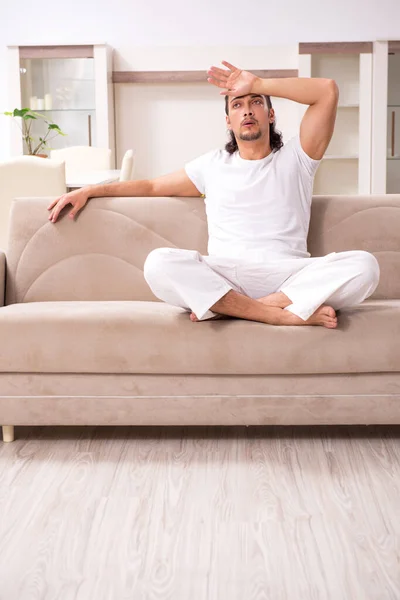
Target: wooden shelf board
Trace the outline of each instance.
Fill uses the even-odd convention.
[[[207,70],[202,71],[114,71],[112,79],[114,83],[201,83],[207,81]],[[283,70],[255,70],[251,72],[262,78],[275,78],[298,77],[298,70],[294,69],[285,69]]]

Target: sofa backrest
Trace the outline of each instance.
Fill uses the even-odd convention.
[[[55,225],[48,220],[48,198],[16,199],[12,204],[9,246],[7,257],[6,303],[67,300],[155,300],[143,277],[143,265],[150,251],[159,247],[173,247],[195,249],[207,254],[207,227],[203,199],[197,198],[93,198],[73,221],[68,217],[69,209],[65,209]],[[313,256],[321,256],[333,251],[366,250],[374,253],[381,266],[381,281],[373,297],[380,298],[400,298],[400,194],[376,196],[314,196],[313,201],[309,240],[309,250]]]

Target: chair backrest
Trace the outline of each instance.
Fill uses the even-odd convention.
[[[87,146],[74,146],[72,147],[64,148],[51,151],[51,158],[61,161],[65,161],[66,167],[66,175],[68,179],[76,173],[100,170],[107,170],[111,169],[111,149],[107,148],[102,148]]]
[[[173,247],[194,249],[207,254],[207,224],[203,198],[147,198],[112,198],[92,199],[72,222],[67,216],[70,209],[66,209],[54,225],[48,221],[46,207],[49,202],[39,199],[14,200],[11,216],[10,246],[7,258],[6,303],[66,300],[155,300],[143,276],[143,265],[150,251],[159,247]],[[373,252],[379,261],[381,272],[380,284],[372,297],[400,299],[400,199],[400,195],[313,197],[309,249],[313,256],[355,249]]]
[[[134,164],[133,150],[131,149],[126,151],[121,164],[120,176],[119,181],[128,181],[132,179],[133,175],[133,162]]]
[[[66,193],[66,189],[65,166],[64,162],[60,162],[35,156],[19,156],[0,163],[0,248],[7,249],[9,218],[12,202],[17,197],[48,196],[52,197],[61,195]]]

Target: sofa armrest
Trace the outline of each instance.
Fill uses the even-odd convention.
[[[0,249],[0,307],[4,306],[5,300],[5,289],[6,269],[6,256],[4,251]]]

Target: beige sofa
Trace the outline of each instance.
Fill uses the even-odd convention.
[[[165,246],[197,249],[206,254],[206,218],[201,198],[105,198],[91,200],[73,223],[65,213],[55,225],[47,220],[48,199],[18,199],[12,205],[9,250],[0,259],[0,285],[5,285],[5,306],[0,309],[0,421],[5,439],[12,441],[16,425],[202,425],[385,424],[400,423],[400,195],[314,197],[308,249],[314,257],[341,250],[360,249],[372,251],[380,261],[381,282],[373,298],[357,307],[341,311],[336,331],[318,327],[280,327],[234,319],[224,321],[192,323],[184,311],[156,301],[142,277],[144,260],[152,249]]]

